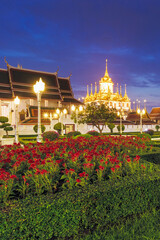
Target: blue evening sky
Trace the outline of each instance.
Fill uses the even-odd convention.
[[[51,72],[55,72],[59,65],[59,76],[66,77],[72,72],[71,83],[76,98],[82,97],[86,96],[86,86],[98,81],[104,76],[105,68],[105,59],[108,58],[108,71],[116,87],[117,81],[122,87],[122,91],[124,95],[124,84],[127,83],[127,92],[132,102],[139,98],[142,108],[144,99],[147,99],[147,108],[150,113],[152,107],[160,107],[160,0],[59,0],[1,0],[0,15],[0,68],[7,68],[4,59],[5,55],[9,64],[15,66],[19,63],[24,68]]]

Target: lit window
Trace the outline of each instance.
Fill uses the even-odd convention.
[[[48,100],[45,100],[45,107],[48,107]]]

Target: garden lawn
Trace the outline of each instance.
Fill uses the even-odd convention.
[[[122,221],[129,221],[139,215],[158,208],[160,200],[159,176],[160,170],[156,164],[141,159],[140,155],[152,154],[153,148],[150,147],[150,139],[143,137],[125,136],[97,136],[86,138],[81,136],[75,139],[71,138],[59,139],[52,142],[47,141],[43,143],[32,143],[21,147],[19,143],[12,146],[5,146],[0,148],[0,199],[1,203],[0,220],[0,238],[5,240],[10,239],[75,239],[81,236],[88,238],[92,236],[96,238],[96,234],[105,234],[106,225],[111,231],[107,233],[113,235],[112,229]],[[115,234],[119,231],[117,227]]]

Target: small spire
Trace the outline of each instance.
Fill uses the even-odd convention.
[[[127,95],[126,88],[126,83],[125,86],[125,95]]]
[[[120,96],[122,96],[121,87],[120,85]]]
[[[87,97],[89,97],[89,86],[87,84]]]
[[[117,93],[119,94],[118,86],[118,82],[117,85]]]
[[[92,83],[91,85],[91,94],[89,95],[93,95],[92,90]]]
[[[104,77],[105,75],[105,77],[109,77],[109,76],[107,68],[107,58],[106,61],[106,69]]]
[[[95,81],[95,94],[97,94],[97,85]]]

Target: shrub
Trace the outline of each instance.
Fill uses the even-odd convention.
[[[108,128],[109,128],[111,133],[113,133],[113,129],[115,128],[115,124],[113,123],[108,123]]]
[[[58,131],[59,134],[61,134],[62,123],[60,122],[59,122],[55,124],[54,127],[55,130]],[[63,123],[63,131],[65,129],[65,125]]]
[[[59,138],[59,134],[55,131],[46,131],[48,132],[44,132],[42,135],[44,142],[47,138],[49,141],[52,141]]]
[[[82,134],[78,131],[71,131],[73,132],[69,132],[67,135],[67,137],[73,137],[79,135],[80,135]]]
[[[73,138],[76,139],[80,137],[90,138],[92,136],[89,134],[80,134],[82,135],[78,135]]]
[[[89,134],[93,136],[99,136],[100,134],[100,133],[94,130],[90,130],[92,131],[88,131],[87,134]]]
[[[79,189],[72,191],[64,191],[60,193],[38,197],[36,196],[27,198],[23,200],[17,201],[9,206],[7,211],[7,208],[0,212],[0,225],[1,239],[41,239],[45,240],[50,239],[87,239],[85,238],[80,238],[80,234],[90,232],[96,229],[99,230],[112,225],[112,224],[122,220],[123,217],[132,216],[145,211],[150,208],[155,208],[159,206],[160,189],[159,184],[160,182],[158,178],[148,179],[140,179],[136,177],[133,179],[126,178],[126,181],[119,182],[117,185],[116,183],[108,184],[104,183],[87,187],[83,190]]]
[[[117,128],[118,132],[120,132],[120,125],[118,125]],[[125,126],[123,124],[122,127],[122,133],[125,129]]]
[[[157,133],[160,127],[159,125],[156,125],[155,127],[157,131]]]
[[[7,117],[3,116],[0,117],[0,121],[2,124],[1,123],[0,128],[2,128],[6,131],[6,135],[8,138],[8,131],[12,131],[14,129],[12,128],[10,123],[8,123],[9,119]]]
[[[151,139],[151,135],[146,133],[141,133],[143,134],[139,133],[136,135],[141,138],[146,138],[144,139],[149,138],[150,141]]]
[[[33,129],[37,134],[38,130],[38,125],[35,125],[33,128]],[[46,127],[43,125],[41,125],[41,129],[42,133],[45,131]]]
[[[149,129],[145,132],[148,134],[152,136],[154,134],[154,130],[150,129]]]

